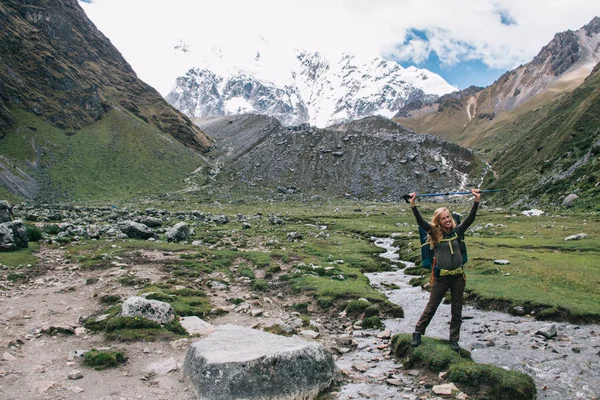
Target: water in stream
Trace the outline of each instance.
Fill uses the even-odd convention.
[[[549,340],[536,333],[551,322],[538,321],[528,316],[520,317],[498,312],[483,311],[465,305],[463,312],[463,321],[460,345],[470,351],[474,361],[522,371],[532,376],[536,384],[539,399],[565,400],[570,399],[596,400],[600,398],[600,325],[576,325],[556,322],[557,336]],[[354,399],[369,398],[373,399],[416,398],[424,393],[415,380],[416,372],[403,371],[393,359],[381,357],[376,350],[378,342],[367,332],[355,331],[354,336],[358,343],[358,350],[338,358],[337,365],[346,370],[356,370],[356,365],[367,364],[368,369],[363,380],[344,386],[340,393],[339,399]],[[401,269],[395,271],[366,274],[372,285],[385,294],[390,301],[404,308],[405,317],[401,319],[384,320],[386,327],[392,334],[411,333],[429,297],[428,292],[408,284],[412,276],[406,276]],[[450,305],[441,304],[427,330],[426,336],[449,339]],[[391,238],[374,238],[375,244],[386,251],[382,255],[401,267],[411,264],[399,260]],[[398,289],[389,289],[389,284],[397,285]],[[390,385],[388,381],[391,376],[395,385]]]

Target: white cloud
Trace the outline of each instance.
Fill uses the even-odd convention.
[[[439,0],[402,1],[395,0],[210,0],[93,0],[91,4],[80,3],[90,18],[121,52],[141,78],[166,95],[176,79],[191,67],[210,63],[228,69],[254,62],[258,51],[263,63],[275,66],[267,72],[273,80],[284,79],[280,75],[287,72],[292,50],[298,48],[329,53],[347,51],[363,58],[386,54],[400,60],[419,62],[425,60],[431,51],[435,51],[444,64],[454,65],[468,59],[480,59],[490,67],[510,69],[529,61],[559,32],[578,29],[600,13],[600,3],[596,0]],[[416,39],[401,47],[411,29],[426,32],[428,41]],[[187,53],[175,50],[181,39],[190,47]]]

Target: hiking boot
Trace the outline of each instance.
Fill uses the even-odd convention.
[[[412,340],[411,343],[412,347],[417,347],[421,345],[421,333],[415,332],[414,332],[412,336]]]
[[[452,349],[453,350],[457,352],[460,352],[460,348],[461,349],[457,341],[450,341],[450,346]]]

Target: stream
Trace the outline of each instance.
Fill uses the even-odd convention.
[[[474,361],[523,372],[533,377],[537,388],[537,398],[557,400],[575,399],[598,400],[600,393],[600,325],[577,325],[559,322],[538,321],[528,316],[515,316],[505,313],[481,310],[468,306],[464,306],[460,345],[470,351]],[[341,356],[337,361],[338,366],[347,371],[357,371],[364,370],[362,375],[356,373],[352,382],[341,389],[338,399],[417,399],[434,394],[418,382],[418,371],[404,371],[394,358],[385,357],[375,333],[359,330],[354,332],[354,338],[358,344],[357,350]],[[407,283],[414,277],[405,275],[401,268],[415,265],[398,259],[397,248],[393,247],[393,238],[373,238],[376,245],[385,250],[381,255],[400,268],[393,271],[366,274],[372,286],[384,293],[390,301],[404,308],[404,318],[384,320],[385,326],[392,334],[413,332],[415,324],[425,306],[430,293]],[[449,339],[450,305],[441,304],[426,332],[426,336]],[[536,332],[554,324],[558,334],[549,340]]]

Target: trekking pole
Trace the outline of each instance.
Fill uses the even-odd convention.
[[[464,195],[471,194],[471,191],[465,191],[461,192],[453,192],[437,193],[421,194],[417,194],[416,197],[432,197],[439,196],[460,195]],[[480,193],[488,193],[497,192],[508,191],[505,189],[490,189],[488,190],[480,190]],[[410,202],[410,197],[407,193],[401,197],[408,203]]]

